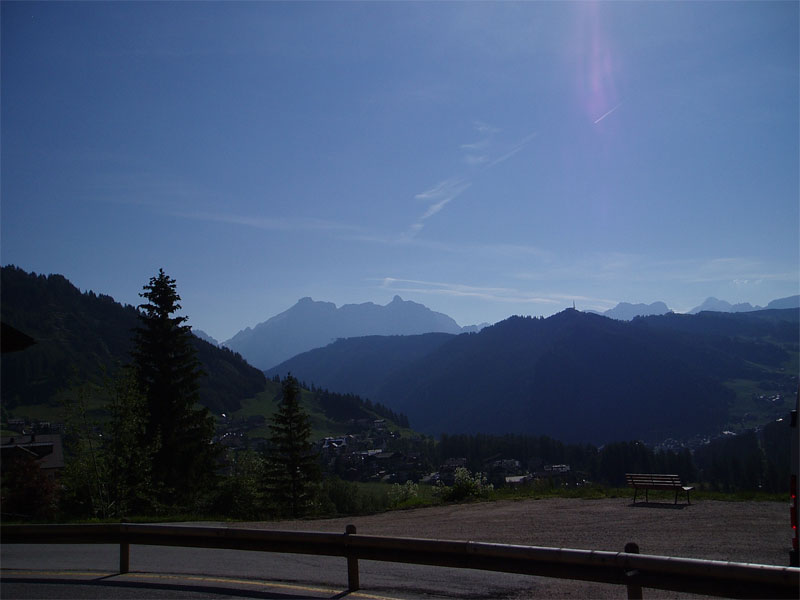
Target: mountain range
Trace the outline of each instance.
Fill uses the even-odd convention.
[[[696,314],[703,311],[728,312],[749,312],[767,309],[773,309],[796,308],[800,307],[800,295],[797,295],[771,301],[766,307],[754,306],[747,302],[743,303],[732,304],[724,300],[720,300],[714,297],[709,297],[700,305],[689,311],[689,314]]]
[[[222,344],[239,353],[251,364],[262,369],[268,369],[300,353],[326,345],[338,339],[371,335],[412,335],[433,332],[438,332],[455,334],[479,330],[481,326],[460,327],[454,320],[445,314],[433,311],[421,304],[404,300],[398,295],[384,307],[370,302],[359,304],[348,304],[337,308],[335,304],[329,302],[315,301],[309,297],[303,298],[287,310],[253,327],[244,329]]]
[[[704,312],[694,315],[667,314],[621,321],[569,309],[547,318],[513,317],[471,333],[450,332],[352,337],[295,356],[268,371],[269,375],[291,373],[310,384],[381,403],[387,411],[407,414],[413,428],[432,434],[467,432],[502,433],[519,432],[544,434],[567,441],[603,442],[618,439],[656,440],[716,432],[733,421],[754,426],[776,416],[768,397],[792,396],[797,390],[800,309],[792,308],[732,313]],[[61,275],[35,275],[9,265],[0,271],[1,312],[5,352],[7,324],[36,341],[22,351],[4,353],[0,369],[2,413],[48,414],[58,410],[59,398],[86,381],[97,383],[130,360],[131,332],[138,324],[137,310],[100,293],[82,292]],[[193,340],[206,375],[201,384],[201,402],[217,413],[247,411],[246,416],[269,414],[279,387],[234,352],[197,338]],[[452,319],[396,297],[387,307],[367,306],[374,313],[409,310],[443,326],[456,327]],[[346,309],[308,299],[297,304],[313,316],[318,303],[329,313],[358,312],[359,304]],[[341,397],[320,413],[338,412]],[[772,413],[759,413],[766,403]]]
[[[665,303],[660,301],[649,304],[633,304],[625,302],[620,302],[613,308],[598,314],[614,319],[627,321],[639,316],[662,315],[671,312]]]
[[[430,334],[402,338],[374,337],[340,340],[324,348],[306,352],[267,371],[267,375],[290,371],[310,383],[371,398],[407,415],[413,428],[428,433],[518,433],[546,434],[562,440],[601,443],[616,439],[642,439],[651,441],[719,432],[733,418],[750,419],[738,405],[768,391],[792,395],[797,385],[800,309],[788,309],[733,313],[703,312],[696,315],[665,314],[623,322],[570,309],[547,318],[513,317],[471,334]]]
[[[754,306],[749,303],[742,303],[732,304],[724,300],[720,300],[714,297],[709,297],[701,304],[688,311],[688,314],[697,314],[704,311],[723,312],[749,312],[767,309],[775,309],[796,308],[800,307],[800,294],[771,301],[766,307]],[[650,304],[633,304],[626,302],[621,302],[611,309],[602,312],[588,311],[594,314],[598,314],[619,320],[631,320],[639,316],[663,315],[672,312],[664,302],[658,301]]]
[[[247,327],[222,344],[201,330],[195,330],[196,335],[212,344],[225,346],[239,353],[251,364],[261,369],[267,370],[300,353],[327,345],[338,339],[376,335],[414,335],[434,332],[455,334],[477,332],[489,324],[460,327],[450,316],[433,311],[421,304],[404,300],[398,295],[389,304],[382,306],[370,302],[344,305],[338,308],[332,303],[303,298],[287,310],[251,328]],[[590,311],[613,319],[628,321],[640,316],[661,315],[672,312],[663,301],[649,304],[621,302],[613,308],[601,313]],[[737,312],[761,310],[747,303],[734,305],[710,296],[700,305],[691,310],[690,315],[704,311]],[[800,295],[769,302],[768,308],[800,308]]]

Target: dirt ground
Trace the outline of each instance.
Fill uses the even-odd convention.
[[[674,506],[668,498],[662,503],[651,502],[632,504],[631,499],[607,499],[601,500],[555,499],[504,501],[454,505],[390,512],[369,516],[307,521],[288,521],[239,524],[248,527],[260,527],[268,529],[344,532],[346,524],[355,524],[358,533],[369,535],[463,540],[578,549],[622,551],[627,542],[637,542],[642,554],[708,559],[787,566],[791,539],[788,503],[700,501]],[[548,579],[540,597],[582,597],[615,598],[624,597],[624,591],[617,586]],[[687,598],[686,594],[646,589],[645,598]]]

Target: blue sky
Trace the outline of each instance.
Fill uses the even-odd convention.
[[[1,3],[2,262],[40,273],[61,273],[78,286],[136,304],[142,287],[161,267],[176,280],[189,323],[223,340],[286,309],[304,295],[338,304],[390,301],[395,294],[452,315],[461,325],[502,319],[513,314],[548,315],[570,306],[604,311],[618,302],[666,302],[674,311],[688,311],[709,296],[756,304],[799,293],[798,2],[460,3],[19,3]]]

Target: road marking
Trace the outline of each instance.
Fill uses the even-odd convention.
[[[245,585],[267,588],[275,588],[335,595],[341,594],[343,590],[338,590],[280,583],[251,580],[220,577],[213,577],[189,575],[174,575],[150,573],[131,573],[123,574],[107,572],[87,571],[50,571],[11,569],[0,569],[0,576],[16,575],[63,576],[78,576],[102,578],[114,577],[119,579],[128,578],[151,579],[164,579]],[[362,598],[369,600],[401,600],[396,598],[371,594],[366,592],[356,591],[347,594],[347,597]]]

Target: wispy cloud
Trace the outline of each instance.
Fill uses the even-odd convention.
[[[212,222],[233,224],[271,231],[361,231],[358,227],[326,220],[309,218],[287,218],[261,217],[223,213],[199,212],[175,212],[168,213],[176,217],[194,220]]]
[[[461,144],[459,147],[463,150],[472,151],[480,150],[486,148],[489,144],[489,139],[485,139],[477,142]]]
[[[121,162],[120,166],[115,169],[93,173],[93,177],[86,186],[84,197],[91,200],[109,204],[138,206],[155,208],[176,207],[190,203],[205,202],[209,199],[208,191],[192,182],[165,175]]]
[[[450,196],[452,197],[447,197],[434,204],[432,204],[424,214],[419,218],[423,221],[429,218],[440,211],[444,206],[452,200],[456,196]]]
[[[415,195],[415,199],[432,203],[409,229],[406,236],[413,237],[423,229],[425,221],[442,210],[445,206],[464,192],[472,185],[472,181],[486,171],[507,160],[519,152],[537,136],[535,132],[528,135],[510,146],[497,143],[494,138],[501,130],[482,121],[474,121],[473,126],[476,132],[486,137],[477,141],[461,144],[458,148],[464,152],[463,161],[469,168],[466,174],[445,179],[428,189]]]
[[[395,292],[433,295],[463,298],[475,298],[495,302],[519,304],[533,304],[546,305],[550,307],[563,305],[574,300],[584,302],[608,302],[604,300],[558,292],[525,291],[516,288],[502,287],[478,286],[447,282],[416,280],[391,277],[386,277],[380,280],[380,287]]]
[[[452,178],[441,181],[431,188],[427,190],[415,195],[415,199],[431,203],[426,210],[410,228],[411,235],[414,235],[423,229],[425,221],[436,214],[450,202],[461,194],[470,187],[471,183],[459,178]]]
[[[341,238],[353,241],[390,246],[405,246],[429,250],[433,252],[454,254],[463,256],[464,260],[489,259],[514,261],[519,260],[529,261],[533,259],[547,263],[553,260],[553,252],[537,246],[522,244],[494,243],[445,242],[438,240],[415,237],[413,234],[424,228],[424,223],[415,223],[405,233],[382,233],[374,231],[362,231],[351,233],[342,233]]]
[[[192,182],[161,175],[155,172],[130,169],[130,172],[97,174],[86,197],[98,201],[106,203],[140,206],[158,215],[172,216],[180,219],[237,225],[269,231],[306,231],[346,233],[352,235],[363,232],[362,228],[349,224],[329,220],[314,218],[263,216],[214,211],[212,207],[241,202],[239,198],[222,197],[217,193]],[[211,210],[198,210],[197,207],[211,208]]]
[[[485,134],[493,134],[501,132],[501,130],[491,125],[479,120],[475,120],[473,123],[474,128],[480,133]]]
[[[503,162],[504,162],[522,150],[530,141],[536,137],[537,133],[533,132],[514,145],[511,149],[489,163],[489,167],[492,167]]]
[[[682,280],[687,283],[733,282],[778,281],[790,282],[799,280],[797,271],[777,269],[772,266],[768,266],[759,260],[745,257],[720,257],[712,259],[677,261],[665,264],[671,271],[680,275]]]
[[[488,157],[483,155],[467,154],[464,158],[465,163],[471,166],[475,166],[483,164],[488,161]]]
[[[449,197],[460,194],[470,184],[465,184],[464,180],[459,178],[450,178],[440,182],[431,188],[415,195],[415,198],[419,200],[439,200],[445,197]]]
[[[570,279],[612,282],[617,281],[659,282],[670,281],[683,284],[692,283],[730,282],[737,280],[775,279],[780,280],[790,276],[789,272],[771,270],[758,260],[743,258],[710,258],[662,260],[643,254],[612,252],[590,254],[574,261],[560,261],[544,271],[539,269],[535,271],[516,273],[516,277],[523,280],[556,279]],[[796,272],[793,279],[797,279]]]

